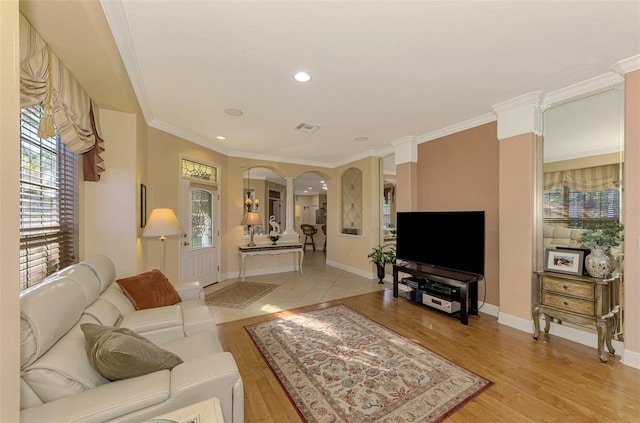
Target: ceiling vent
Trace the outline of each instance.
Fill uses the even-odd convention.
[[[320,127],[316,125],[304,123],[299,123],[295,128],[296,130],[307,133],[313,133],[317,131]]]

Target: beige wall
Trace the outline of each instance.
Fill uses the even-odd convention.
[[[511,317],[522,319],[523,322],[532,320],[531,314],[533,277],[533,259],[535,206],[536,148],[536,138],[534,134],[529,133],[500,140],[500,166],[499,199],[500,219],[499,223],[500,303],[500,315],[506,314]]]
[[[148,161],[147,155],[148,143],[148,135],[147,126],[142,113],[139,109],[136,115],[136,180],[135,185],[138,192],[136,196],[136,219],[140,220],[141,210],[140,184],[147,185]],[[139,220],[136,222],[138,235],[136,242],[136,274],[147,270],[147,260],[143,248],[143,242],[141,237],[142,231]]]
[[[380,242],[381,226],[381,209],[382,175],[379,168],[379,159],[375,157],[368,157],[333,169],[334,179],[330,182],[327,197],[327,241],[328,245],[327,252],[327,262],[360,275],[373,278],[374,272],[373,265],[368,262],[367,256],[373,247]],[[362,171],[362,180],[363,190],[362,195],[363,209],[362,224],[363,230],[361,235],[349,235],[341,234],[341,224],[342,196],[340,191],[342,174],[348,169],[354,167]]]
[[[221,209],[221,234],[225,234],[226,223],[229,218],[226,205],[229,201],[227,185],[227,157],[221,154],[167,133],[153,128],[148,128],[147,141],[147,176],[146,180],[147,192],[147,211],[149,215],[154,208],[172,208],[176,215],[180,216],[180,160],[183,157],[219,167],[219,189]],[[180,237],[171,237],[166,240],[166,253],[165,272],[168,278],[173,281],[179,281]],[[159,240],[152,238],[140,238],[146,255],[145,259],[148,269],[162,267],[161,244]],[[239,189],[236,204],[240,202],[241,191]],[[236,222],[241,222],[241,216]]]
[[[418,146],[417,178],[418,184],[417,202],[419,211],[466,210],[484,210],[486,222],[485,243],[485,258],[486,300],[488,304],[500,305],[499,248],[498,238],[499,228],[499,147],[496,122],[493,122],[424,143]],[[398,192],[405,186],[399,184]],[[460,240],[462,246],[465,241]]]
[[[20,108],[19,97],[19,21],[18,2],[1,0],[0,5],[0,183],[0,225],[2,237],[0,245],[0,422],[17,422],[19,418],[19,334],[18,269],[19,257],[18,253],[19,237],[18,223],[19,219],[19,112]]]
[[[106,141],[105,150],[102,154],[107,170],[102,173],[100,182],[81,182],[84,186],[81,202],[84,211],[80,234],[82,238],[80,260],[100,254],[108,255],[115,264],[118,278],[135,274],[138,269],[137,243],[139,224],[139,186],[137,182],[137,143],[136,116],[132,114],[106,110],[100,110],[99,115],[102,136]]]
[[[625,253],[624,270],[625,289],[624,298],[625,302],[624,313],[625,362],[640,368],[640,311],[638,304],[640,296],[640,190],[638,182],[640,178],[640,117],[640,70],[627,74],[625,80],[625,167],[624,179],[626,188],[624,194]]]

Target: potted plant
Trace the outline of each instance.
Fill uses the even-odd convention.
[[[610,274],[615,268],[615,261],[606,252],[612,248],[619,246],[624,239],[623,232],[624,228],[622,224],[608,222],[589,229],[580,237],[579,241],[587,248],[591,249],[591,253],[585,258],[585,266],[588,273],[594,277],[603,278]]]
[[[395,249],[393,245],[378,245],[372,249],[372,251],[368,255],[369,261],[376,264],[377,270],[377,275],[380,283],[382,285],[385,274],[385,265],[388,263],[394,263],[396,259]]]

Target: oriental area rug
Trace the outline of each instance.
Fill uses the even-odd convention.
[[[338,305],[245,327],[246,329],[287,392],[303,418],[308,422],[440,422],[469,400],[490,386],[491,382],[453,363],[343,305]]]
[[[252,282],[236,282],[231,285],[208,294],[205,297],[206,304],[210,306],[225,307],[230,308],[243,309],[264,296],[278,287],[280,285]]]

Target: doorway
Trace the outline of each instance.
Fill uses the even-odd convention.
[[[187,179],[182,179],[183,186],[181,200],[181,222],[186,232],[182,240],[181,251],[181,281],[185,282],[192,281],[200,281],[203,286],[207,286],[219,282],[219,197],[217,187],[193,182]]]

